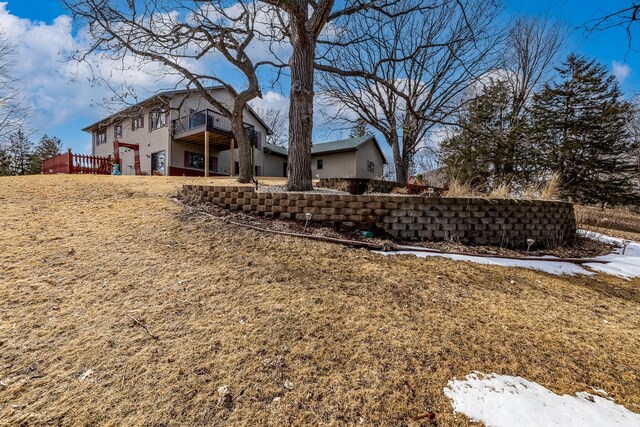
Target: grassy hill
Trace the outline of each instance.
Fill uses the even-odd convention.
[[[330,244],[263,234],[201,217],[186,216],[170,197],[181,184],[195,179],[150,177],[69,176],[0,177],[0,425],[98,424],[103,425],[371,425],[431,425],[422,415],[433,411],[437,425],[467,425],[463,415],[454,420],[451,405],[442,390],[449,380],[476,371],[523,376],[560,394],[601,388],[632,411],[640,412],[640,280],[628,281],[608,276],[553,276],[535,271],[402,256],[392,258]]]

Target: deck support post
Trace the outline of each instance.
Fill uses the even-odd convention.
[[[235,141],[232,137],[230,140],[230,171],[229,175],[232,176],[234,175],[235,166],[234,155],[235,145]]]
[[[204,150],[204,177],[209,177],[209,172],[210,168],[209,161],[210,163],[209,144],[209,131],[205,131]]]

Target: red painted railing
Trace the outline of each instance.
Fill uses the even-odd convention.
[[[70,149],[68,152],[47,159],[42,162],[42,174],[103,174],[108,176],[112,171],[113,160],[111,156],[103,157],[79,154],[73,154]]]

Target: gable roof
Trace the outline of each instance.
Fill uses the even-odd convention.
[[[375,135],[370,134],[360,137],[347,139],[317,144],[313,144],[311,152],[312,156],[320,154],[326,154],[349,151],[354,151],[363,145],[369,142],[373,142],[383,158],[384,165],[388,163],[385,155],[376,139]]]
[[[371,141],[373,142],[380,153],[383,159],[384,164],[388,164],[388,162],[385,155],[377,141],[376,137],[372,134],[370,134],[359,137],[316,144],[312,145],[311,155],[327,154],[352,151],[356,151],[361,146]],[[264,147],[273,154],[286,157],[289,153],[287,148],[268,143],[264,143]]]
[[[94,128],[106,122],[109,124],[116,120],[127,116],[138,108],[147,104],[152,104],[157,101],[165,100],[169,100],[175,96],[180,94],[191,93],[191,92],[196,93],[197,89],[182,89],[178,90],[172,90],[160,92],[136,104],[126,108],[109,116],[82,129],[84,132],[89,132]],[[247,109],[267,131],[267,135],[271,135],[273,132],[270,128],[254,110],[250,105],[247,105]],[[223,90],[227,88],[221,85],[213,86],[205,88],[210,91]],[[231,88],[233,95],[237,96],[237,91]]]
[[[270,153],[281,156],[286,157],[288,156],[288,152],[287,148],[275,145],[276,144],[264,143],[264,148],[268,150]]]

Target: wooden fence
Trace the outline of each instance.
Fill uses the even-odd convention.
[[[74,154],[70,149],[68,152],[47,159],[42,162],[42,174],[102,174],[106,175],[111,174],[114,160],[111,156],[103,157],[79,154]]]

